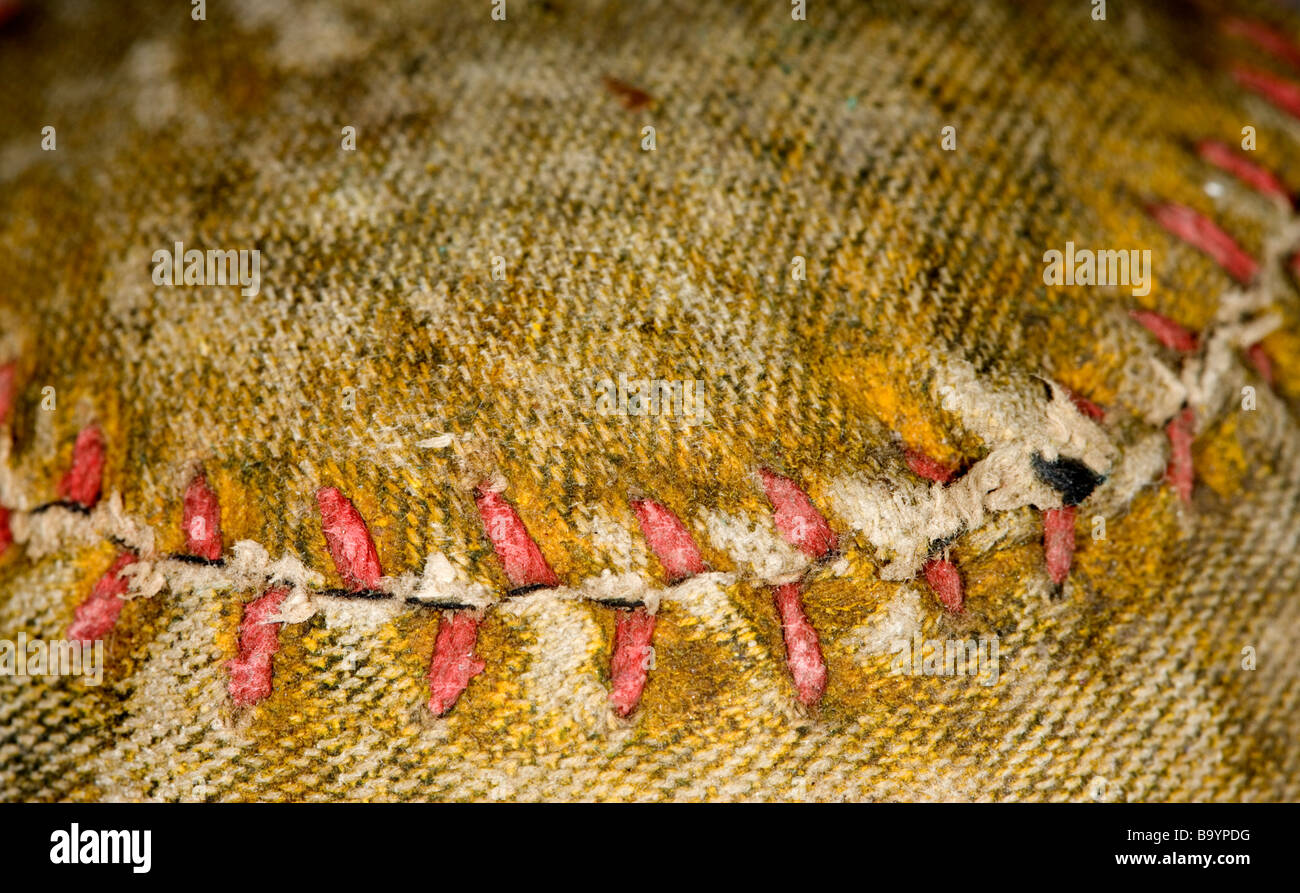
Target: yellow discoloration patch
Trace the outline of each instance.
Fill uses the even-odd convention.
[[[1235,498],[1251,485],[1251,473],[1239,439],[1239,425],[1237,413],[1231,411],[1220,422],[1199,434],[1193,445],[1193,462],[1197,483],[1206,485],[1222,498],[1229,499]]]

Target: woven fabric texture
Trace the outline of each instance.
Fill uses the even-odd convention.
[[[788,3],[523,1],[439,4],[239,0],[192,18],[186,4],[31,4],[0,29],[0,363],[13,363],[0,486],[15,540],[0,558],[0,638],[60,639],[120,552],[138,559],[105,645],[104,681],[0,676],[0,795],[6,799],[1292,800],[1300,796],[1300,559],[1300,297],[1286,265],[1300,234],[1292,207],[1209,161],[1199,145],[1258,139],[1242,156],[1299,188],[1300,121],[1258,74],[1300,82],[1300,69],[1261,34],[1300,38],[1300,21],[1268,6],[1227,13],[1217,4],[1112,3],[1103,22],[1086,3],[810,3],[801,22]],[[242,706],[230,690],[246,607],[279,581],[287,585],[269,694]],[[1152,288],[1044,284],[1044,252],[1077,247],[1151,251]],[[998,642],[998,680],[892,673],[894,643],[915,637]],[[619,600],[657,608],[646,683],[626,717],[609,706]],[[1035,467],[1068,459],[1105,479],[1076,508],[1068,579],[1057,587],[1044,554],[1044,516],[1066,502]],[[155,251],[259,250],[260,286],[155,283]],[[431,712],[429,673],[440,628],[475,607],[477,673],[442,717]],[[382,580],[360,587],[335,564],[316,494],[337,487],[372,535]],[[511,506],[560,583],[521,591],[475,499]],[[775,591],[793,583],[825,664],[825,693],[805,697],[793,676]],[[680,582],[649,543],[632,504],[644,498],[680,518],[707,569]],[[185,490],[200,469],[220,505],[221,564],[186,563]],[[102,487],[91,511],[57,503],[81,431],[102,433]],[[835,548],[811,549],[773,503],[762,469],[791,482],[829,523]],[[697,401],[646,412],[607,399],[621,376],[693,387]],[[1259,269],[1189,238],[1182,211],[1218,226]],[[1148,309],[1196,334],[1194,350],[1172,348],[1131,315]],[[1190,406],[1192,498],[1179,498],[1179,417]],[[963,610],[945,610],[932,561],[957,570]],[[452,611],[417,603],[432,591],[470,606]],[[948,488],[928,480],[920,460],[954,472]]]

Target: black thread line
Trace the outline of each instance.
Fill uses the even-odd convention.
[[[393,594],[380,590],[368,589],[356,590],[335,588],[316,591],[318,595],[344,599],[365,600],[384,600],[394,598]]]
[[[604,606],[624,610],[630,610],[644,606],[644,601],[636,599],[623,599],[615,598],[603,599],[593,598],[588,600]]]
[[[542,589],[551,588],[549,584],[541,583],[534,583],[514,588],[507,591],[506,598],[513,598],[533,592]]]
[[[217,567],[224,567],[225,563],[224,559],[207,559],[200,556],[184,553],[174,553],[167,556],[169,560],[190,564]]]
[[[33,515],[40,514],[55,508],[60,508],[75,512],[80,514],[87,515],[91,514],[91,508],[78,502],[67,500],[56,500],[39,505],[33,509],[28,513]]]
[[[440,610],[468,610],[473,609],[477,606],[471,604],[451,601],[445,601],[422,599],[412,596],[405,598],[405,604],[426,608]]]

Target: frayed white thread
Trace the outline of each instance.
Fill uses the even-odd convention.
[[[1218,415],[1236,392],[1236,385],[1232,382],[1230,373],[1239,367],[1236,357],[1237,351],[1256,343],[1281,326],[1283,320],[1276,314],[1266,314],[1254,318],[1218,325],[1207,336],[1200,352],[1182,365],[1181,381],[1186,390],[1188,403],[1194,411],[1198,420]]]
[[[1273,302],[1272,296],[1285,288],[1287,259],[1300,250],[1300,217],[1293,215],[1265,239],[1260,270],[1255,282],[1247,289],[1233,288],[1221,295],[1214,322],[1204,336],[1197,354],[1184,358],[1177,373],[1153,358],[1151,365],[1167,386],[1166,399],[1146,413],[1146,421],[1162,426],[1185,402],[1194,410],[1198,431],[1210,419],[1219,415],[1237,392],[1232,375],[1239,367],[1234,354],[1256,343],[1283,325],[1279,314],[1264,312]]]
[[[124,511],[120,494],[115,491],[102,500],[88,513],[59,504],[51,505],[40,511],[12,511],[10,522],[14,540],[24,545],[32,558],[41,558],[72,545],[93,545],[109,539],[142,556],[153,556],[155,539],[152,529],[128,517]]]
[[[651,615],[658,611],[662,591],[650,586],[644,577],[632,572],[617,574],[605,569],[599,576],[588,578],[580,583],[578,588],[584,598],[599,602],[640,602]]]
[[[1126,447],[1108,479],[1097,489],[1087,503],[1090,513],[1094,515],[1113,516],[1125,509],[1140,491],[1159,482],[1162,478],[1168,462],[1169,444],[1167,435],[1161,431],[1147,433]]]
[[[1063,387],[1044,379],[1051,389],[1051,399],[1045,402],[1039,396],[1042,388],[1028,387],[1023,394],[1016,390],[995,390],[988,387],[971,364],[963,360],[951,359],[937,369],[935,394],[943,408],[959,416],[964,426],[991,447],[1014,445],[1027,455],[1037,452],[1050,462],[1063,454],[1082,461],[1095,471],[1104,474],[1116,455],[1115,447],[1098,425],[1079,411]]]
[[[698,518],[710,542],[717,548],[727,553],[737,567],[745,569],[747,574],[771,585],[781,585],[801,580],[813,562],[807,555],[787,542],[779,533],[769,517],[748,518],[719,511],[706,510],[699,513]]]
[[[309,597],[314,614],[319,613],[324,619],[327,628],[346,627],[369,631],[377,630],[404,612],[406,608],[402,601],[393,598],[355,599],[328,596],[318,593],[310,593]]]
[[[1187,390],[1177,373],[1153,356],[1145,353],[1130,359],[1120,371],[1123,379],[1125,400],[1137,409],[1143,421],[1152,426],[1161,426],[1183,406],[1187,399]]]
[[[881,579],[896,581],[911,579],[919,572],[933,544],[983,527],[989,513],[1010,511],[1029,505],[1048,509],[1061,506],[1061,495],[1038,478],[1032,462],[1035,454],[1050,462],[1063,454],[1081,460],[1098,473],[1107,474],[1118,451],[1098,426],[1079,412],[1062,388],[1049,382],[1053,398],[1044,405],[976,388],[960,397],[954,384],[941,386],[945,407],[951,411],[972,413],[972,430],[987,440],[1007,436],[1006,443],[991,442],[992,450],[952,484],[872,479],[862,474],[844,476],[833,482],[829,493],[835,511],[876,548],[876,559],[889,562],[880,571]],[[959,370],[956,379],[968,383],[965,366],[951,363],[948,368]],[[1016,424],[1033,425],[1025,436],[1015,437]]]
[[[427,558],[422,576],[417,578],[409,573],[393,581],[385,578],[383,588],[402,600],[410,599],[421,602],[466,605],[482,609],[494,604],[499,599],[488,586],[464,579],[462,574],[442,552],[433,552]]]

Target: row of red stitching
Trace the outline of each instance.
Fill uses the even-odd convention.
[[[230,695],[238,706],[248,706],[269,695],[278,637],[273,620],[289,590],[274,586],[245,607],[240,627],[239,654],[230,664]],[[316,493],[324,535],[337,571],[354,592],[380,589],[383,575],[374,541],[355,506],[336,487],[323,487]],[[561,583],[512,505],[485,484],[473,494],[485,530],[513,588],[555,587]],[[431,711],[445,714],[486,664],[474,654],[481,611],[464,609],[449,612],[438,632],[429,673]],[[785,540],[815,560],[823,560],[836,549],[837,536],[806,494],[791,480],[763,467],[758,475],[774,511],[774,525]],[[824,691],[827,673],[816,632],[803,609],[801,582],[775,586],[774,598],[781,621],[789,666],[801,703],[814,704]],[[623,716],[634,711],[646,683],[655,619],[642,605],[619,611],[611,668],[611,705]],[[1249,283],[1259,266],[1224,230],[1188,207],[1166,202],[1150,204],[1149,211],[1164,228],[1213,257],[1238,282]],[[678,517],[653,499],[638,499],[631,504],[648,543],[673,583],[708,570],[695,543]],[[68,633],[74,639],[91,640],[107,634],[115,626],[129,583],[122,572],[139,558],[124,549],[77,609]],[[222,546],[219,503],[201,470],[185,492],[183,528],[188,554],[212,562],[220,561]],[[77,435],[71,465],[59,484],[60,497],[85,511],[99,502],[106,447],[99,427],[90,424]],[[1184,502],[1190,502],[1194,478],[1191,454],[1196,415],[1186,406],[1165,425],[1172,451],[1165,476]],[[1074,506],[1047,510],[1044,519],[1044,549],[1050,578],[1059,586],[1067,577],[1074,549]],[[1224,144],[1206,141],[1198,145],[1199,156],[1268,196],[1290,197],[1279,179],[1266,169],[1235,154]],[[925,563],[923,573],[942,605],[951,612],[962,611],[964,597],[960,573],[947,557],[936,555]],[[1131,315],[1167,348],[1194,353],[1200,345],[1196,333],[1152,310],[1134,310]],[[908,450],[905,462],[920,476],[946,485],[958,472],[918,451]],[[0,366],[0,422],[6,421],[13,407],[15,365]],[[1271,362],[1260,344],[1251,345],[1247,356],[1266,380],[1272,381]],[[8,510],[0,506],[0,555],[12,543]],[[1070,395],[1083,413],[1100,420],[1104,411],[1082,396]],[[1246,83],[1277,99],[1277,84],[1247,77]]]

